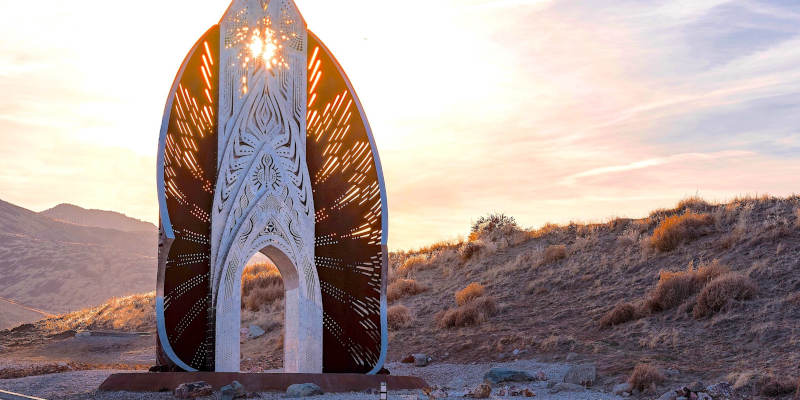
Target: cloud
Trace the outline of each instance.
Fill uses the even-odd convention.
[[[563,184],[573,184],[581,178],[590,177],[601,175],[621,173],[636,170],[671,164],[691,162],[701,160],[701,161],[714,160],[724,158],[737,158],[754,155],[754,153],[749,151],[725,151],[713,153],[691,153],[677,154],[665,157],[654,158],[632,162],[627,164],[610,166],[595,168],[565,177]]]

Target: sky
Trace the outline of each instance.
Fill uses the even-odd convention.
[[[329,46],[352,79],[371,124],[381,156],[388,193],[391,249],[408,249],[468,234],[470,222],[492,211],[510,214],[525,228],[572,221],[601,221],[616,217],[639,217],[695,194],[720,202],[741,195],[791,195],[800,174],[800,10],[792,0],[656,0],[644,2],[637,0],[408,0],[401,2],[345,0],[295,0],[310,27]],[[86,207],[113,210],[156,223],[158,216],[155,179],[157,140],[167,94],[181,61],[196,40],[219,19],[229,4],[223,0],[186,0],[122,2],[91,0],[0,1],[0,199],[38,211],[66,202]]]

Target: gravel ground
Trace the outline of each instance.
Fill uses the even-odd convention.
[[[132,400],[149,399],[174,399],[170,393],[109,393],[97,392],[96,388],[111,374],[124,371],[81,371],[6,380],[0,380],[0,389],[53,400],[64,399]],[[449,398],[459,398],[456,392],[463,392],[465,388],[473,387],[482,382],[484,373],[493,367],[504,367],[523,370],[535,373],[542,371],[552,380],[560,381],[569,366],[562,364],[546,364],[533,361],[516,361],[507,363],[475,364],[468,365],[448,364],[433,364],[427,367],[419,368],[404,364],[391,364],[387,365],[394,375],[410,375],[422,377],[433,387],[448,387],[455,396]],[[536,393],[536,399],[555,400],[609,400],[622,398],[606,393],[590,391],[549,394],[546,382],[535,382],[527,385],[515,385],[516,388],[527,388]],[[378,394],[349,393],[347,394],[329,394],[311,398],[322,400],[374,400],[378,398]],[[390,392],[389,399],[406,400],[418,400],[418,392]],[[261,393],[261,399],[284,399],[283,393]],[[495,399],[521,399],[521,397],[491,397]],[[219,399],[219,393],[206,399]]]

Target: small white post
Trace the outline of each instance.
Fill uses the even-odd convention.
[[[380,400],[388,400],[387,385],[387,383],[385,382],[381,382],[380,395]]]

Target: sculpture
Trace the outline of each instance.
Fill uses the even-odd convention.
[[[284,365],[285,372],[377,373],[383,366],[387,350],[386,281],[388,219],[385,190],[379,157],[366,117],[351,84],[332,54],[307,27],[293,0],[234,0],[218,25],[211,28],[192,48],[179,70],[168,99],[161,129],[157,170],[160,213],[159,265],[156,304],[159,364],[175,370],[238,372],[242,269],[252,255],[260,251],[272,259],[281,272],[286,290]]]

